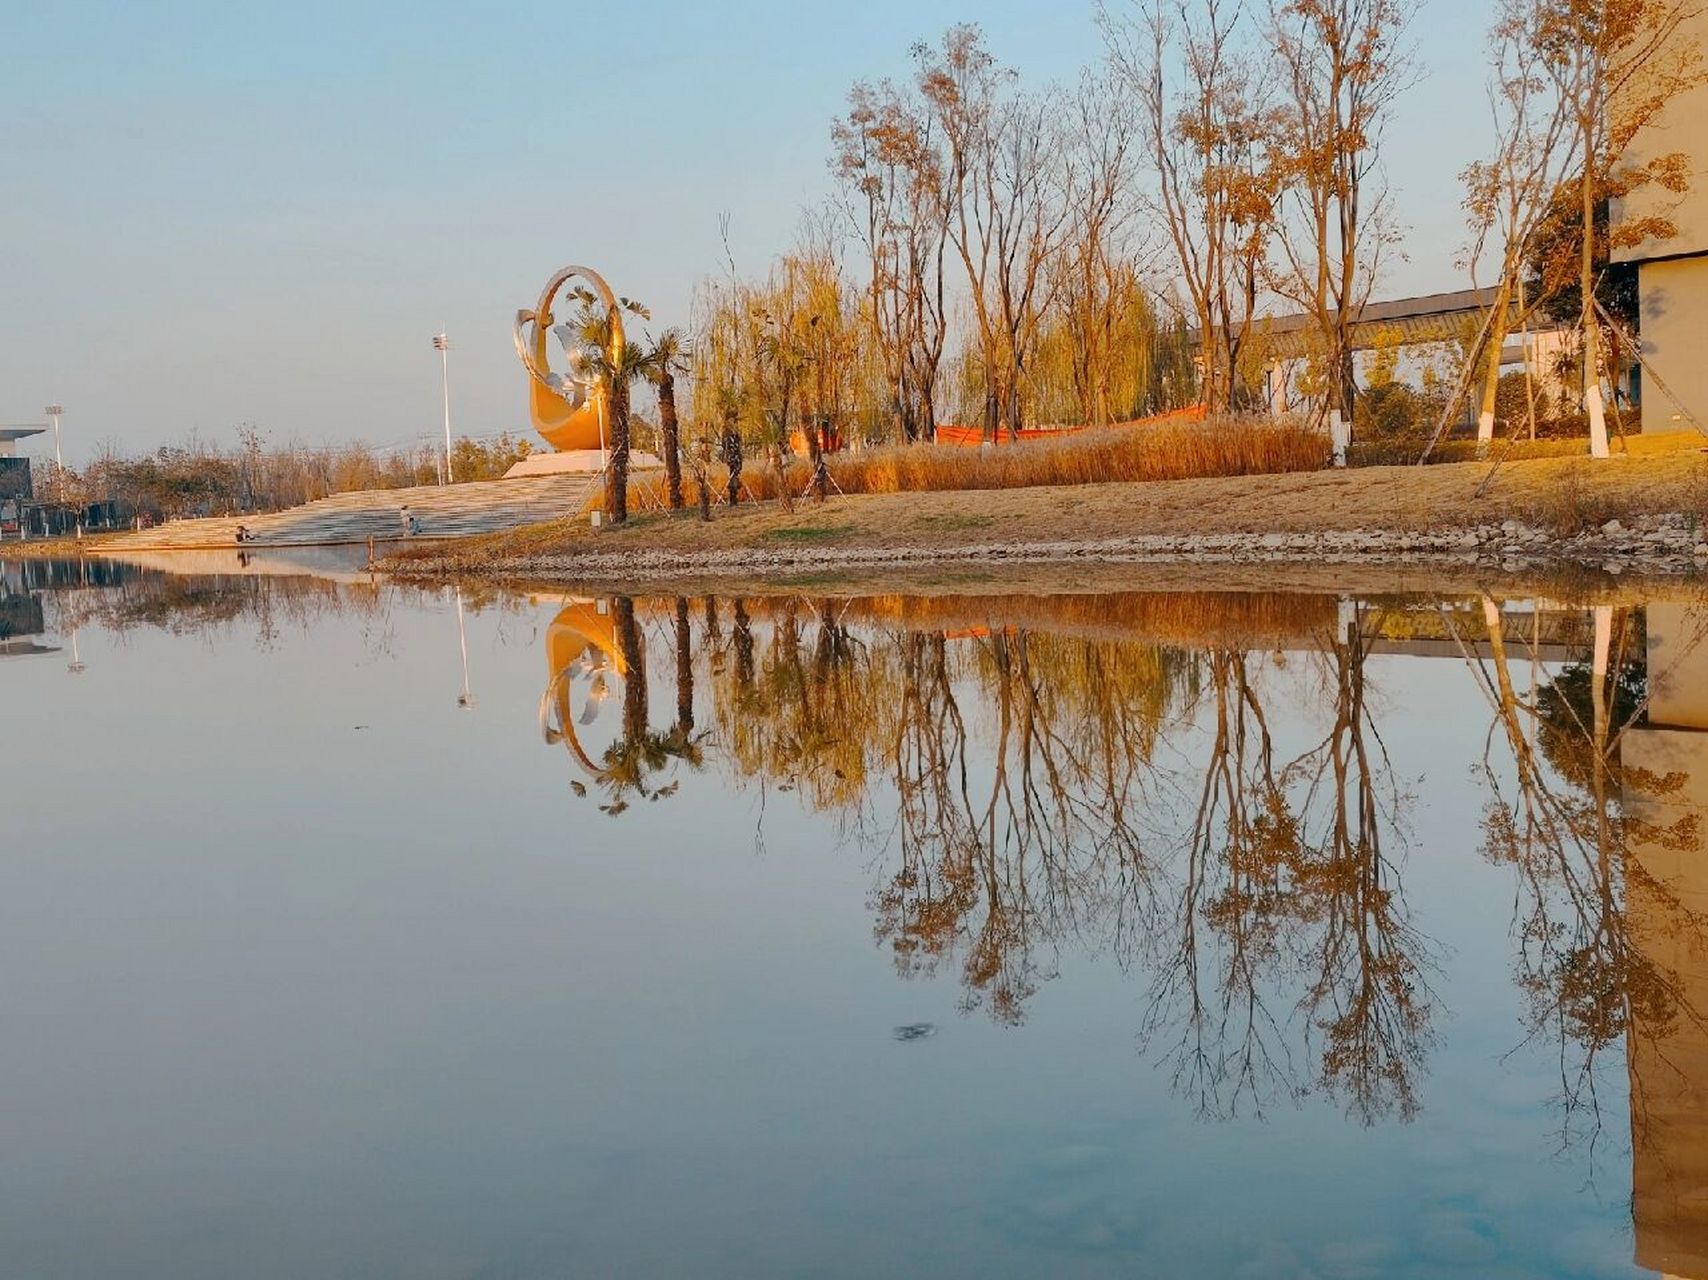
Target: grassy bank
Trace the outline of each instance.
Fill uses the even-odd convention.
[[[0,560],[51,559],[76,559],[88,553],[96,547],[120,535],[112,533],[86,534],[83,538],[65,537],[21,541],[11,540],[0,541]]]
[[[1708,527],[1708,452],[1675,448],[1661,453],[1596,461],[1581,458],[1541,459],[1505,464],[1491,477],[1488,463],[1453,463],[1427,467],[1379,467],[1260,476],[954,492],[851,495],[798,503],[791,513],[775,502],[719,509],[709,525],[690,513],[641,512],[624,528],[593,532],[584,521],[560,521],[455,543],[408,549],[394,562],[402,571],[523,573],[543,567],[566,572],[577,559],[674,555],[690,570],[696,559],[749,551],[756,561],[792,548],[856,554],[886,547],[959,552],[969,546],[1003,547],[1066,542],[1093,544],[1144,535],[1286,534],[1373,531],[1428,533],[1514,519],[1561,538],[1655,513],[1679,513]]]

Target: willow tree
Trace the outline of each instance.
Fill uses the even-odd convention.
[[[862,329],[859,314],[841,271],[840,264],[828,241],[805,247],[789,260],[796,266],[789,280],[800,295],[793,332],[789,336],[803,364],[801,430],[807,449],[813,491],[822,502],[827,496],[829,477],[825,457],[844,428],[855,391],[853,382],[859,370]]]
[[[708,281],[702,284],[697,301],[698,320],[693,348],[691,400],[696,421],[708,425],[715,434],[719,456],[726,468],[725,497],[732,507],[739,501],[744,458],[742,427],[743,412],[750,397],[747,382],[751,337],[747,320],[749,301],[747,288],[737,282]]]

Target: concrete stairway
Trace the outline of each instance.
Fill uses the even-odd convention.
[[[406,504],[420,523],[422,538],[443,538],[500,531],[531,523],[581,514],[595,495],[596,478],[582,473],[426,487],[344,493],[277,513],[176,521],[127,534],[100,544],[101,553],[235,546],[239,524],[250,529],[255,547],[332,545],[403,538],[400,510]]]

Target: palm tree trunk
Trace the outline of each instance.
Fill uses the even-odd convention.
[[[632,598],[618,595],[613,602],[614,628],[625,668],[623,702],[623,733],[628,742],[638,743],[646,733],[648,717],[648,697],[645,649],[636,620]]]
[[[606,506],[609,522],[614,525],[621,525],[627,521],[627,483],[630,454],[630,389],[625,380],[616,377],[609,385],[608,404],[610,409],[611,451],[606,470]]]
[[[671,510],[680,510],[684,506],[679,445],[679,430],[674,378],[667,368],[659,373],[658,391],[660,426],[666,473],[668,502]]]
[[[688,600],[679,596],[675,603],[676,676],[677,700],[677,725],[684,738],[694,727],[691,629]]]

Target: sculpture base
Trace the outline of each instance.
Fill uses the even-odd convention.
[[[606,464],[606,454],[598,450],[571,450],[534,454],[512,466],[505,474],[506,479],[577,473],[590,474],[600,471]],[[663,468],[662,460],[653,455],[638,451],[631,451],[629,465],[631,473]]]

